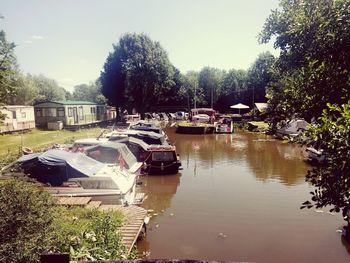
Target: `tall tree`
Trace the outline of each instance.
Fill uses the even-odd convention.
[[[214,68],[208,67],[204,67],[199,73],[199,87],[204,91],[205,97],[205,106],[213,108],[217,101],[221,93],[221,87],[223,79],[225,72],[221,70]]]
[[[14,53],[15,44],[11,43],[6,40],[6,36],[4,31],[0,31],[0,103],[7,104],[11,102],[11,98],[15,95],[15,89],[13,86],[13,84],[16,80],[18,76],[17,64],[16,59]]]
[[[256,102],[266,102],[266,89],[269,82],[272,81],[273,72],[273,66],[275,61],[275,57],[269,52],[266,52],[259,54],[257,58],[248,71],[247,76],[248,88],[252,95],[252,106]]]
[[[284,0],[280,1],[280,9],[274,10],[266,22],[264,28],[260,35],[260,41],[265,43],[275,36],[275,47],[280,49],[280,56],[276,63],[275,73],[276,81],[269,90],[269,101],[275,116],[278,120],[277,114],[288,117],[299,116],[309,120],[320,115],[328,102],[338,104],[346,103],[350,98],[350,79],[349,75],[350,65],[350,32],[348,28],[350,17],[350,2],[346,0],[331,1],[327,0],[297,0],[293,1]]]
[[[89,84],[81,84],[74,87],[73,95],[73,99],[78,100],[94,102],[96,103],[103,104],[105,103],[105,99],[101,92],[101,86],[99,81],[98,80],[94,82],[90,82]]]
[[[114,50],[109,55],[100,76],[102,87],[102,93],[112,105],[125,107],[134,108],[144,117],[144,113],[151,108],[152,105],[157,105],[160,101],[164,100],[163,94],[170,89],[173,84],[174,67],[171,64],[165,51],[158,42],[154,42],[146,34],[126,34],[119,39],[118,45],[113,45]]]
[[[13,97],[11,102],[13,103],[11,104],[24,105],[31,105],[35,102],[39,95],[39,90],[37,86],[35,84],[30,74],[26,76],[27,75],[20,74],[15,86],[14,87],[16,90],[16,96]]]
[[[183,87],[180,91],[184,94],[186,94],[187,100],[188,109],[195,108],[205,105],[205,97],[203,88],[199,87],[199,73],[195,71],[188,71],[184,76],[184,83]]]
[[[60,101],[65,100],[66,94],[66,92],[64,88],[59,86],[55,80],[48,78],[43,75],[29,75],[28,73],[27,77],[31,80],[38,90],[38,95],[36,99],[35,98],[35,103],[41,102],[44,101]]]

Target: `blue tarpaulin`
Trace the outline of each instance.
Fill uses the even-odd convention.
[[[81,153],[74,153],[68,152],[61,150],[53,149],[45,152],[31,154],[20,157],[17,161],[24,170],[25,172],[29,174],[33,177],[39,179],[39,181],[46,182],[56,181],[58,177],[64,181],[72,178],[81,177],[87,177],[91,176],[95,174],[106,165],[93,159]]]

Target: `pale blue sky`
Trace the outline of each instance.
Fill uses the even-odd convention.
[[[20,0],[0,0],[0,13],[6,18],[0,20],[0,28],[6,32],[8,40],[17,43],[15,51],[20,67],[24,73],[42,74],[57,80],[60,85],[71,91],[74,85],[90,82],[98,78],[108,54],[112,49],[112,44],[117,43],[121,35],[127,32],[146,33],[155,41],[159,41],[162,46],[167,52],[172,63],[184,73],[189,70],[199,70],[205,66],[216,67],[222,69],[247,69],[254,61],[260,52],[270,51],[277,56],[272,44],[264,45],[258,45],[257,36],[261,30],[266,19],[273,9],[278,7],[278,0],[137,0]]]

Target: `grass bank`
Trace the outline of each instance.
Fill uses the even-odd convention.
[[[7,164],[17,158],[21,153],[21,147],[29,147],[34,151],[38,151],[44,148],[49,147],[56,143],[62,144],[71,143],[75,140],[80,138],[97,136],[104,130],[101,128],[90,128],[88,129],[82,129],[77,131],[59,130],[55,131],[34,129],[32,131],[25,133],[18,133],[12,134],[0,135],[0,156],[1,162],[0,167]]]

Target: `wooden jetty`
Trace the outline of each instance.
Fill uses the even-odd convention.
[[[145,222],[148,218],[147,214],[147,210],[138,206],[133,205],[129,206],[115,205],[104,205],[99,201],[92,201],[92,197],[58,197],[58,204],[62,205],[71,206],[79,206],[89,208],[96,208],[105,211],[111,210],[116,211],[123,213],[125,217],[125,221],[123,226],[116,230],[121,234],[123,245],[127,248],[127,252],[129,255],[131,251],[139,236],[141,232],[145,227]]]

